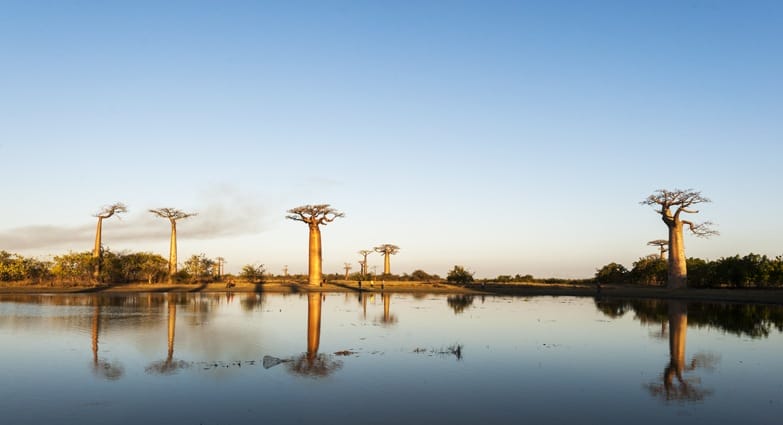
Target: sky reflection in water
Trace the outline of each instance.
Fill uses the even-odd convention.
[[[0,296],[0,414],[5,423],[163,423],[180,424],[295,423],[425,423],[596,422],[675,423],[712,422],[774,423],[783,409],[783,365],[781,361],[783,308],[746,305],[713,306],[675,301],[619,301],[582,298],[535,298],[353,294],[258,295],[148,294],[125,296]]]

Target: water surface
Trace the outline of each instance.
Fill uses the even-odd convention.
[[[695,304],[678,301],[619,301],[564,297],[480,297],[353,293],[349,294],[140,294],[124,296],[0,295],[0,417],[8,424],[135,424],[354,423],[373,424],[428,423],[460,424],[487,423],[777,423],[783,410],[783,311],[779,306]]]

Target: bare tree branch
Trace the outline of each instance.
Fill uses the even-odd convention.
[[[305,205],[288,210],[286,218],[297,221],[301,221],[310,224],[326,224],[331,222],[338,217],[344,217],[344,213],[340,212],[335,209],[331,208],[329,204],[318,204],[314,205]]]
[[[695,236],[703,238],[707,238],[712,236],[716,236],[721,234],[716,230],[711,227],[715,224],[708,221],[703,223],[695,224],[692,221],[682,220],[682,223],[688,226],[690,230]]]
[[[99,218],[106,219],[111,217],[116,214],[118,218],[120,218],[119,214],[127,212],[127,207],[124,203],[119,202],[106,206],[105,206],[97,213],[92,216]]]
[[[391,244],[384,244],[374,248],[375,251],[381,253],[385,255],[394,255],[398,253],[400,248],[398,246]]]
[[[172,221],[176,221],[182,219],[188,218],[197,215],[197,213],[186,213],[178,209],[172,208],[160,208],[156,209],[149,209],[148,211],[153,214],[157,216],[162,218],[166,218]]]

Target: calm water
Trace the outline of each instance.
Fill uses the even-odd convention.
[[[710,305],[668,301],[604,301],[587,298],[538,298],[332,294],[290,295],[252,294],[145,294],[126,296],[0,296],[0,424],[129,424],[360,423],[364,424],[605,423],[780,423],[783,407],[783,308],[746,305]]]

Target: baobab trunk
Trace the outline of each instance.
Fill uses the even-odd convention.
[[[384,274],[388,275],[389,273],[390,275],[390,254],[388,253],[387,252],[384,256]]]
[[[668,282],[667,287],[674,289],[685,288],[687,284],[687,270],[683,239],[683,227],[682,222],[676,221],[671,223],[667,223],[669,228],[669,250],[668,273]]]
[[[93,276],[96,281],[100,279],[101,267],[101,255],[102,233],[102,217],[98,217],[95,242],[94,246],[93,255],[94,267]]]
[[[309,285],[318,285],[321,283],[322,275],[322,261],[321,238],[320,230],[317,224],[309,224],[309,267],[308,271],[309,275]]]
[[[169,280],[172,280],[173,275],[177,273],[177,243],[176,226],[176,222],[172,220],[171,223],[170,253],[169,260]]]

